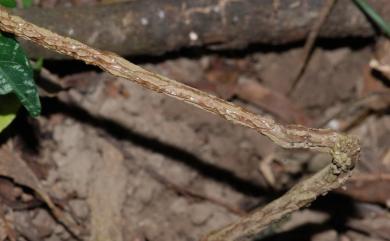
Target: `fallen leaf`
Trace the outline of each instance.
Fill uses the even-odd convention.
[[[73,221],[60,210],[54,203],[50,197],[44,189],[37,177],[25,162],[13,152],[9,146],[3,145],[0,149],[0,175],[7,177],[11,179],[16,183],[23,186],[27,187],[35,191],[38,195],[46,204],[50,209],[52,213],[57,219],[61,223],[67,227],[71,232],[75,231],[74,235],[81,232],[78,229],[73,223]]]

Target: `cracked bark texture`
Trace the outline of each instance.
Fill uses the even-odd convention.
[[[309,33],[313,23],[320,13],[325,1],[313,0],[176,0],[143,0],[115,4],[74,7],[70,8],[62,7],[50,9],[33,8],[14,10],[15,14],[46,28],[62,35],[73,37],[93,47],[115,52],[121,55],[154,55],[189,47],[201,46],[213,49],[232,49],[242,48],[252,44],[281,44],[303,40]],[[322,27],[319,36],[328,38],[343,37],[368,37],[373,36],[375,30],[361,11],[350,1],[343,0],[336,3],[329,17]],[[28,42],[23,42],[24,47],[32,57],[63,58],[63,56],[47,51]],[[384,17],[390,16],[390,7],[385,0],[369,0],[370,4]]]
[[[97,66],[114,75],[136,83],[146,88],[169,96],[185,102],[204,110],[220,116],[231,122],[251,128],[268,137],[277,144],[286,148],[302,148],[329,153],[333,158],[332,162],[325,168],[308,179],[299,183],[284,195],[271,203],[228,226],[212,233],[203,239],[207,241],[233,241],[244,240],[248,237],[253,237],[263,230],[268,225],[278,220],[284,216],[309,204],[318,196],[340,186],[346,181],[359,157],[360,147],[358,138],[338,133],[331,130],[308,128],[297,125],[283,125],[276,123],[273,119],[260,116],[232,103],[160,75],[148,71],[113,53],[97,50],[73,39],[64,37],[37,26],[7,12],[4,8],[0,8],[0,29],[36,43],[47,48]]]

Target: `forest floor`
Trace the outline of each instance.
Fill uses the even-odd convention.
[[[44,67],[57,76],[62,89],[42,97],[43,113],[35,120],[22,113],[0,138],[27,164],[29,170],[18,169],[18,175],[35,175],[41,185],[57,206],[78,223],[82,231],[76,235],[83,240],[142,241],[195,241],[205,234],[238,219],[242,215],[265,204],[284,193],[296,183],[319,170],[330,161],[330,156],[304,151],[284,150],[254,131],[230,123],[220,118],[168,97],[150,91],[75,61],[44,60]],[[269,227],[269,232],[262,234],[257,240],[270,240],[355,241],[364,240],[381,241],[390,240],[390,153],[389,80],[370,69],[369,63],[375,56],[376,41],[372,39],[345,39],[341,40],[320,40],[301,79],[293,89],[293,72],[301,59],[302,43],[279,47],[254,46],[243,50],[227,51],[205,51],[201,49],[189,49],[157,57],[134,58],[130,60],[148,69],[216,95],[260,114],[272,117],[283,123],[295,123],[313,127],[330,128],[360,137],[362,146],[361,158],[351,179],[341,188],[321,197],[310,206]],[[13,227],[19,240],[44,241],[77,240],[65,227],[55,220],[44,203],[31,192],[34,187],[18,186],[8,178],[0,178],[0,198],[7,222]],[[41,86],[48,84],[41,78],[37,82]],[[4,240],[6,232],[2,228],[0,240]]]

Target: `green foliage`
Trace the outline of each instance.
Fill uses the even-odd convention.
[[[14,119],[19,108],[21,102],[33,117],[39,115],[41,108],[37,89],[33,80],[33,70],[28,59],[21,48],[19,43],[13,38],[0,34],[0,133]],[[18,3],[14,0],[0,0],[0,5],[11,8],[15,8]],[[32,0],[22,0],[23,6],[26,8],[31,6],[33,2]],[[16,99],[14,95],[6,95],[12,92],[19,98],[20,102]],[[39,63],[42,65],[42,59]]]
[[[11,123],[16,116],[17,113],[20,107],[20,103],[17,98],[14,94],[9,94],[7,95],[1,95],[0,98],[0,133]]]
[[[24,8],[28,8],[32,6],[33,0],[23,0],[22,3],[23,1],[23,6]]]
[[[3,7],[13,8],[17,7],[17,3],[16,0],[0,0],[0,5],[5,6]],[[23,0],[22,3],[24,8],[28,8],[32,6],[33,2],[33,0]]]
[[[39,57],[35,62],[35,63],[33,62],[32,66],[33,70],[38,72],[41,71],[41,70],[43,66],[44,59],[41,57]]]
[[[367,16],[371,18],[371,19],[383,32],[388,37],[390,37],[390,26],[374,9],[364,0],[354,0],[355,2],[362,10]]]
[[[14,8],[18,5],[17,4],[15,0],[14,0],[0,0],[0,5],[5,6],[3,7]]]
[[[41,108],[38,92],[33,79],[33,70],[28,59],[18,43],[14,38],[0,35],[0,96],[11,92],[15,93],[19,100],[32,116],[36,116],[40,114]]]

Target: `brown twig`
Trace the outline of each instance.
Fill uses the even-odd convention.
[[[293,82],[289,92],[289,95],[295,89],[299,82],[299,81],[304,73],[305,70],[312,53],[313,48],[318,35],[320,31],[322,26],[325,22],[331,11],[334,5],[337,0],[327,0],[321,10],[320,14],[311,29],[305,43],[302,55],[302,58],[297,70],[296,75],[293,80]]]
[[[145,70],[112,53],[96,50],[75,40],[61,36],[50,31],[27,22],[19,17],[10,15],[4,8],[0,8],[0,29],[16,35],[58,52],[97,66],[114,75],[134,82],[154,91],[162,93],[188,103],[206,111],[216,114],[234,123],[251,128],[268,137],[280,146],[287,148],[303,148],[330,153],[333,157],[333,162],[313,176],[301,182],[280,198],[229,225],[206,236],[203,240],[212,241],[231,241],[255,235],[262,231],[268,225],[288,214],[311,203],[316,197],[342,185],[347,179],[354,164],[358,159],[360,148],[357,138],[337,133],[330,130],[312,129],[296,125],[284,126],[277,123],[272,119],[259,116],[236,105],[165,77]]]
[[[390,173],[362,173],[356,175],[349,180],[353,181],[390,181]]]
[[[271,1],[257,0],[211,0],[207,1],[181,0],[164,0],[120,1],[116,0],[117,4],[93,4],[85,6],[57,7],[48,9],[34,7],[12,10],[17,16],[23,16],[28,20],[42,26],[48,27],[52,31],[71,36],[97,48],[108,50],[127,56],[159,55],[165,53],[186,48],[197,46],[208,49],[233,49],[242,48],[251,44],[264,44],[275,45],[295,42],[303,40],[307,37],[313,24],[313,19],[317,19],[324,1],[314,0],[275,0]],[[375,36],[375,30],[370,22],[352,1],[343,0],[337,2],[328,21],[322,26],[319,36],[327,38],[352,37],[370,37]],[[27,41],[21,44],[32,57],[57,58],[65,58],[53,52],[44,50]],[[387,5],[388,0],[377,0],[369,2],[383,16],[389,16],[390,12],[388,8],[380,6]],[[166,30],[169,25],[169,31]]]
[[[321,128],[328,126],[336,130],[341,131],[345,131],[353,126],[353,124],[363,117],[368,115],[371,110],[377,110],[384,109],[388,107],[390,103],[390,91],[384,91],[380,92],[375,92],[346,104],[340,107],[334,112],[317,121],[314,127]],[[338,123],[336,128],[335,126],[331,126],[332,121]]]

